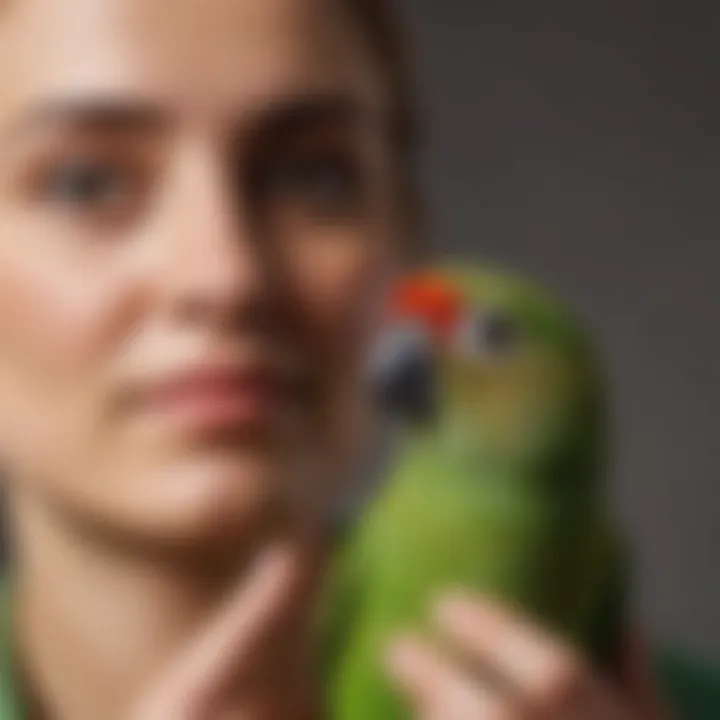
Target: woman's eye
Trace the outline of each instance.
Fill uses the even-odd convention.
[[[126,171],[112,164],[88,161],[77,161],[58,166],[47,175],[43,184],[43,195],[52,202],[98,209],[114,205],[126,199],[130,188],[130,182]]]
[[[347,159],[335,157],[309,157],[289,160],[279,163],[267,169],[262,185],[262,192],[271,199],[301,204],[304,209],[322,215],[337,215],[350,212],[357,207],[362,193],[362,183],[358,169]]]

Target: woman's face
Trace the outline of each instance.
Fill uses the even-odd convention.
[[[191,542],[263,520],[290,498],[293,508],[329,495],[322,484],[341,475],[357,445],[362,418],[362,370],[379,296],[392,271],[397,230],[391,157],[386,139],[382,79],[365,42],[338,0],[15,0],[0,12],[0,462],[15,492],[47,511],[66,513],[131,537]]]

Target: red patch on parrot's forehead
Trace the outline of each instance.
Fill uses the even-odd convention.
[[[445,337],[454,329],[461,318],[464,304],[462,296],[448,279],[438,274],[422,273],[406,277],[397,284],[390,298],[389,313],[391,319],[417,321],[427,326],[436,336]]]

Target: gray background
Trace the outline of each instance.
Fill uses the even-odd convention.
[[[720,452],[716,431],[720,397],[717,369],[720,364],[718,267],[720,168],[720,14],[717,8],[695,2],[567,2],[451,0],[404,0],[425,96],[429,138],[427,173],[440,249],[480,256],[529,271],[564,293],[591,321],[606,352],[616,411],[615,495],[619,512],[628,526],[638,562],[638,603],[643,619],[654,632],[696,652],[720,655],[720,537],[719,510]]]

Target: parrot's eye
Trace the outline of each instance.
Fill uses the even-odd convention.
[[[461,329],[459,340],[464,351],[472,354],[498,358],[507,356],[515,351],[520,341],[520,332],[515,322],[508,316],[498,311],[490,311],[478,312],[468,320]]]

